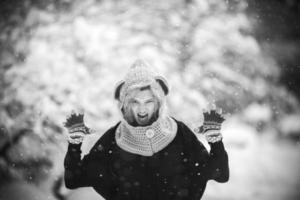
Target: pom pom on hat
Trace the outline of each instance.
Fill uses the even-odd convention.
[[[149,85],[157,85],[162,92],[165,97],[169,92],[169,87],[167,82],[166,79],[161,76],[157,75],[152,71],[151,66],[144,61],[142,60],[136,60],[130,68],[124,79],[118,83],[115,89],[114,95],[115,99],[120,100],[118,101],[123,102],[125,97],[129,90],[134,88],[138,88]]]

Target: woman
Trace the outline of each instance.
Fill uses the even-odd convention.
[[[150,67],[144,61],[137,61],[131,67],[124,80],[119,83],[115,91],[115,97],[118,102],[123,119],[107,131],[96,143],[87,156],[81,159],[80,147],[87,129],[83,123],[70,119],[66,125],[69,130],[69,145],[65,160],[65,181],[66,187],[72,189],[80,187],[91,186],[107,200],[186,200],[201,199],[208,180],[215,180],[219,182],[225,182],[229,179],[228,157],[223,144],[220,128],[223,118],[216,114],[217,120],[205,120],[204,132],[211,147],[210,154],[189,128],[183,123],[167,115],[165,111],[165,100],[169,90],[166,80],[150,71]],[[206,119],[212,117],[207,114]]]

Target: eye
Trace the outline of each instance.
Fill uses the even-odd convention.
[[[147,100],[146,103],[148,104],[149,103],[153,103],[154,101],[152,98],[151,100]]]
[[[136,100],[132,99],[128,102],[131,104],[136,104],[138,102]]]

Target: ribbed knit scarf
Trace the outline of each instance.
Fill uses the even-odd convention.
[[[129,124],[124,120],[120,123],[116,131],[116,135],[115,136],[117,145],[124,150],[128,152],[144,156],[150,156],[166,147],[171,141],[175,138],[177,130],[177,124],[173,119],[169,117],[160,118],[152,124],[148,126],[143,126],[134,127]]]

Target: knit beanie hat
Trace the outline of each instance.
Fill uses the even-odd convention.
[[[165,97],[168,93],[169,91],[169,87],[167,82],[165,78],[156,74],[153,70],[153,69],[149,64],[142,60],[136,60],[130,68],[128,72],[125,76],[123,80],[120,81],[117,85],[115,89],[114,95],[115,99],[119,101],[120,103],[120,108],[121,110],[124,105],[125,98],[131,90],[139,88],[146,86],[148,86],[152,87],[160,97],[161,98]]]

